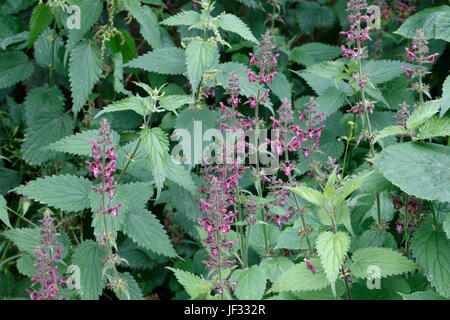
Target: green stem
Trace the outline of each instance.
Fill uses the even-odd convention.
[[[138,142],[133,152],[127,161],[127,162],[118,179],[117,184],[121,184],[119,183],[121,182],[123,177],[132,161],[134,161],[134,158],[135,154],[136,154],[141,142],[141,137],[140,139],[139,137]]]
[[[19,217],[19,219],[22,219],[33,226],[37,228],[39,228],[36,224],[31,221],[18,213],[12,209],[7,206],[6,205],[6,209],[13,213]]]

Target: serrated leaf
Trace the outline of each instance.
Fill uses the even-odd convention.
[[[10,228],[12,228],[11,224],[10,223],[8,212],[6,206],[7,205],[6,201],[2,195],[0,195],[0,220],[4,223]]]
[[[120,292],[115,291],[116,295],[122,300],[144,300],[144,297],[142,291],[139,286],[135,279],[130,273],[126,272],[122,273],[118,273],[118,277],[125,283],[125,288]]]
[[[197,195],[198,191],[196,186],[191,176],[189,171],[185,170],[181,165],[174,163],[172,159],[169,159],[168,163],[167,172],[167,178],[171,181],[175,183],[189,191],[193,195]]]
[[[9,87],[14,85],[17,83],[26,79],[33,73],[34,69],[33,64],[29,61],[28,56],[24,53],[20,51],[8,51],[4,52],[0,52],[0,89]]]
[[[217,20],[217,25],[224,30],[239,34],[243,39],[250,41],[256,44],[258,43],[257,39],[254,36],[251,31],[245,23],[240,19],[236,16],[232,14],[227,13],[222,15],[218,21]]]
[[[444,82],[442,88],[442,96],[440,100],[439,101],[441,106],[440,117],[443,117],[450,107],[450,75],[449,75]]]
[[[276,258],[267,258],[263,260],[260,264],[260,266],[264,269],[267,279],[273,283],[280,277],[280,275],[294,266],[294,264],[289,258],[285,257],[280,257]]]
[[[315,100],[315,102],[317,105],[317,114],[325,112],[324,119],[330,116],[334,113],[346,103],[347,93],[340,90],[335,87],[329,87],[322,92]]]
[[[11,229],[3,232],[2,234],[8,239],[12,241],[20,250],[28,253],[33,254],[35,250],[39,247],[39,242],[41,239],[40,230],[37,228],[14,228],[16,229]]]
[[[385,148],[373,161],[374,165],[384,176],[388,180],[405,192],[416,197],[429,200],[438,200],[444,202],[450,202],[450,172],[448,169],[450,166],[450,147],[446,146],[429,143],[422,143],[406,142],[408,143],[396,144]]]
[[[136,58],[129,62],[128,62],[127,66],[142,69],[147,71],[152,72],[163,74],[172,74],[170,75],[183,74],[186,70],[186,61],[183,49],[179,48],[171,47],[173,48],[163,48],[154,50]]]
[[[398,293],[402,296],[403,300],[448,300],[448,299],[436,293],[435,291],[431,289],[432,290],[420,291],[414,292],[410,294]]]
[[[50,25],[53,20],[53,16],[51,8],[44,3],[39,3],[41,4],[36,5],[33,10],[31,15],[30,24],[30,31],[28,45],[30,48],[42,32]]]
[[[418,265],[424,269],[426,275],[432,286],[436,289],[438,293],[448,298],[450,297],[450,241],[446,236],[444,232],[440,226],[434,226],[430,218],[414,232],[411,242],[412,242],[411,249]]]
[[[184,95],[168,95],[170,96],[165,96],[161,97],[159,101],[161,107],[176,114],[176,110],[187,104],[192,104],[194,103],[194,99],[190,96]]]
[[[377,133],[374,139],[374,142],[372,143],[376,143],[379,140],[386,137],[399,135],[402,134],[408,134],[408,131],[402,126],[397,125],[395,126],[389,126],[385,128],[381,131]]]
[[[414,262],[401,254],[401,253],[388,248],[369,247],[356,250],[352,256],[353,263],[350,268],[352,275],[358,278],[367,279],[371,278],[373,274],[368,267],[374,266],[378,267],[380,271],[380,278],[400,274],[407,272],[414,271],[417,267]]]
[[[49,145],[45,149],[73,154],[75,155],[92,156],[92,144],[90,144],[90,140],[97,141],[99,137],[98,134],[100,130],[87,130],[80,133],[76,133],[75,135],[68,136]],[[120,138],[119,134],[112,130],[112,141],[113,145],[118,145]]]
[[[131,96],[115,102],[109,105],[103,109],[96,115],[94,119],[95,119],[107,113],[131,110],[143,116],[146,114],[146,102],[144,98]]]
[[[439,118],[433,117],[424,123],[423,125],[419,127],[417,132],[415,136],[413,137],[413,141],[420,140],[430,139],[436,137],[443,137],[450,136],[450,118],[446,117],[447,118]]]
[[[307,266],[306,262],[302,262],[297,264],[281,274],[275,282],[269,292],[275,292],[290,291],[294,292],[315,291],[323,289],[329,286],[329,282],[325,274],[322,266],[318,258],[315,258],[308,261],[313,265],[315,272],[314,274]]]
[[[348,196],[361,186],[366,178],[374,172],[372,171],[368,171],[370,172],[364,172],[355,176],[352,177],[348,180],[344,181],[344,183],[343,187],[338,190],[337,193],[334,204],[336,205],[343,202]]]
[[[309,66],[314,64],[333,59],[339,56],[343,52],[339,47],[317,42],[311,42],[294,48],[290,53],[290,59],[297,63],[305,66]]]
[[[141,208],[134,208],[130,207],[124,218],[122,229],[123,232],[133,239],[135,243],[144,248],[151,250],[156,253],[171,257],[175,257],[177,255],[164,228],[154,215],[150,212]]]
[[[140,32],[146,41],[150,44],[153,49],[158,49],[162,47],[161,39],[161,35],[158,20],[155,14],[152,9],[148,6],[141,6],[139,2],[134,0],[122,0],[125,7],[138,22],[140,26]]]
[[[316,242],[316,248],[318,252],[320,259],[322,265],[325,273],[328,280],[331,285],[333,293],[336,295],[335,286],[335,282],[338,276],[341,267],[350,245],[350,239],[347,233],[341,232],[337,232],[335,233],[327,231],[318,235]]]
[[[327,202],[327,200],[324,195],[320,192],[316,190],[309,187],[303,186],[300,186],[296,187],[287,187],[285,188],[299,195],[303,198],[309,202],[314,204],[320,207],[320,206],[324,206]]]
[[[167,267],[167,269],[171,270],[174,274],[178,281],[184,288],[189,295],[191,299],[205,299],[207,295],[211,293],[212,286],[209,282],[204,279],[199,277],[192,273],[179,269]]]
[[[389,81],[398,76],[404,74],[404,69],[401,68],[401,66],[410,66],[410,64],[398,61],[386,60],[367,60],[362,65],[362,74],[369,73],[369,80],[374,84],[380,84]]]
[[[213,59],[214,53],[216,49],[210,42],[206,41],[193,40],[187,45],[185,52],[188,77],[194,92],[202,79],[203,74],[211,63]]]
[[[81,109],[87,100],[99,78],[102,71],[101,51],[95,43],[91,41],[83,41],[78,44],[71,50],[69,64],[69,75],[71,86],[73,105],[73,109],[74,113],[78,113]]]
[[[291,89],[290,84],[287,78],[284,74],[279,72],[275,77],[275,79],[272,83],[268,82],[267,84],[273,94],[275,94],[280,100],[281,102],[286,97],[289,101],[293,100],[291,98]]]
[[[67,212],[75,212],[80,211],[89,207],[89,202],[88,195],[93,191],[93,186],[91,182],[85,178],[69,175],[54,175],[32,181],[25,185],[20,186],[14,189],[15,192],[23,195],[29,198]]]
[[[200,22],[201,16],[197,11],[191,10],[186,10],[188,11],[183,11],[166,19],[161,22],[162,25],[171,26],[185,25],[188,26],[194,25]]]
[[[80,14],[80,28],[78,29],[74,28],[69,30],[68,41],[73,44],[78,43],[91,28],[98,19],[103,9],[103,5],[100,1],[94,0],[84,0],[79,4]]]
[[[264,294],[266,287],[266,277],[264,269],[262,267],[254,265],[250,269],[240,270],[237,278],[238,282],[235,289],[235,295],[241,300],[261,300]]]
[[[438,112],[439,112],[440,106],[439,102],[437,101],[428,101],[420,106],[412,112],[406,122],[406,127],[410,130],[416,128],[420,125],[424,123]]]
[[[86,300],[91,300],[98,299],[102,292],[106,279],[102,279],[102,274],[103,266],[101,260],[105,258],[106,254],[106,250],[100,248],[99,244],[92,240],[85,240],[79,245],[77,247],[72,257],[72,264],[75,265],[79,268],[80,282],[80,291],[81,299]]]

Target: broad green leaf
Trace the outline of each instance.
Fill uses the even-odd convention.
[[[438,112],[439,112],[440,106],[439,102],[437,101],[429,101],[420,106],[411,113],[410,117],[406,120],[406,125],[409,130],[416,128],[424,123]]]
[[[347,97],[347,93],[335,87],[329,87],[322,92],[315,100],[315,102],[317,105],[317,110],[318,115],[320,113],[325,112],[324,119],[330,116],[334,113],[346,103]]]
[[[93,41],[83,41],[76,45],[72,50],[70,54],[69,67],[69,75],[71,86],[73,105],[73,110],[75,114],[79,112],[87,100],[99,78],[102,71],[101,51]]]
[[[333,59],[341,55],[342,51],[339,47],[317,42],[311,42],[294,48],[290,53],[290,59],[294,61],[307,67],[314,64]]]
[[[315,270],[314,274],[307,266],[306,262],[302,262],[290,268],[282,273],[274,283],[269,292],[275,292],[290,291],[294,292],[315,291],[323,289],[329,286],[329,282],[325,274],[319,258],[314,258],[309,261],[313,266]]]
[[[16,265],[18,271],[23,275],[32,278],[30,277],[34,276],[36,271],[34,269],[34,262],[35,260],[33,256],[28,254],[24,254],[17,260]]]
[[[192,273],[179,269],[167,267],[167,269],[171,270],[174,274],[178,281],[184,288],[189,295],[191,299],[205,299],[210,293],[212,289],[212,285],[204,279],[199,277]]]
[[[254,265],[250,269],[240,270],[237,279],[238,282],[235,289],[235,295],[241,300],[261,300],[264,294],[266,287],[266,275],[264,270],[262,267]]]
[[[99,137],[98,134],[100,130],[87,130],[80,133],[74,135],[68,136],[49,145],[45,149],[77,155],[88,156],[88,157],[92,156],[92,145],[89,140],[97,141]],[[119,134],[112,130],[112,139],[113,145],[118,146],[120,137]]]
[[[175,183],[189,191],[193,195],[197,195],[198,191],[189,171],[185,170],[181,165],[174,163],[172,159],[169,159],[168,163],[167,172],[167,178],[171,181]]]
[[[353,263],[350,268],[352,275],[358,278],[366,279],[371,278],[372,272],[368,267],[375,266],[380,269],[380,276],[383,277],[400,274],[407,272],[414,271],[417,267],[412,260],[410,260],[399,252],[386,248],[369,247],[356,250],[352,256]]]
[[[325,205],[327,202],[327,200],[324,195],[320,192],[316,190],[309,187],[303,186],[300,186],[296,187],[287,187],[285,188],[299,195],[306,200],[320,207]]]
[[[359,174],[356,176],[351,177],[351,179],[344,181],[344,184],[342,188],[338,189],[335,199],[334,205],[337,205],[341,203],[352,193],[360,187],[363,183],[365,179],[373,173],[373,171],[367,171],[369,172],[364,172]]]
[[[239,34],[243,39],[250,41],[257,44],[258,42],[246,24],[240,19],[236,16],[232,14],[227,13],[220,16],[220,19],[216,22],[219,27],[227,31]]]
[[[122,273],[119,273],[119,278],[125,282],[126,286],[123,290],[124,291],[120,292],[115,291],[116,295],[117,296],[122,300],[144,300],[144,297],[142,291],[134,278],[130,273],[126,272]]]
[[[450,75],[449,75],[444,82],[442,88],[442,97],[439,101],[441,106],[440,115],[440,117],[443,117],[450,107]]]
[[[416,29],[423,29],[426,40],[432,38],[445,40],[449,43],[450,39],[448,31],[448,24],[450,7],[445,5],[443,6],[428,8],[418,12],[404,21],[399,28],[394,33],[401,35],[408,38],[414,38],[416,34]]]
[[[14,85],[17,83],[26,79],[33,73],[34,69],[33,64],[29,61],[28,56],[24,53],[20,51],[8,51],[4,52],[0,52],[0,89],[9,87]]]
[[[420,140],[430,139],[436,137],[443,137],[450,136],[450,118],[446,117],[442,118],[433,117],[427,121],[421,126],[418,129],[417,134],[413,137],[413,141]]]
[[[397,125],[395,126],[389,126],[383,129],[382,131],[378,132],[377,133],[374,139],[374,143],[375,143],[379,140],[386,137],[399,135],[402,134],[408,134],[408,130],[407,130],[402,126]]]
[[[80,14],[80,29],[69,29],[69,33],[68,40],[70,43],[75,44],[82,40],[84,36],[91,28],[98,19],[103,9],[103,4],[101,1],[93,0],[84,0],[79,4]]]
[[[171,26],[175,26],[184,25],[189,26],[194,25],[200,22],[201,18],[201,14],[196,11],[190,10],[186,11],[183,11],[166,19],[161,22],[162,25]]]
[[[6,201],[2,195],[0,195],[0,220],[4,223],[10,228],[12,228],[11,224],[10,223],[8,212],[6,207],[7,205]]]
[[[93,186],[91,182],[85,178],[69,175],[54,175],[32,181],[25,185],[20,186],[14,189],[15,192],[23,195],[29,198],[67,212],[75,212],[80,211],[89,207],[89,202],[88,195],[93,191]]]
[[[275,94],[281,101],[285,98],[286,98],[290,101],[292,100],[291,95],[291,88],[290,84],[288,80],[284,74],[279,72],[275,77],[274,81],[272,83],[268,82],[267,84],[273,94]]]
[[[350,245],[350,239],[347,233],[341,232],[334,233],[327,231],[318,235],[316,242],[316,246],[320,259],[322,265],[325,273],[328,280],[331,285],[333,292],[336,296],[335,283],[348,250]]]
[[[202,79],[203,74],[206,70],[213,60],[214,53],[216,49],[210,42],[206,41],[192,40],[188,45],[185,51],[188,77],[194,91],[196,90],[198,85]]]
[[[428,279],[439,294],[449,298],[450,296],[450,241],[440,226],[434,226],[431,219],[429,219],[414,232],[411,242],[412,242],[411,249],[418,265],[423,268]]]
[[[79,267],[80,283],[80,287],[79,292],[82,300],[95,300],[102,294],[102,290],[106,282],[106,279],[102,277],[103,266],[101,260],[105,258],[106,254],[106,250],[100,248],[99,244],[92,240],[85,240],[79,245],[77,247],[72,257],[72,265]]]
[[[403,300],[448,300],[448,298],[446,298],[436,293],[434,290],[430,289],[430,290],[423,291],[419,291],[408,294],[398,293],[402,296]]]
[[[40,3],[35,6],[32,12],[30,22],[29,46],[30,48],[42,32],[50,25],[53,20],[53,16],[51,8],[44,3]]]
[[[13,242],[20,250],[28,253],[33,254],[39,246],[39,242],[41,239],[40,230],[37,228],[14,228],[16,229],[11,229],[2,233],[5,237]]]
[[[398,76],[404,74],[404,69],[401,68],[401,66],[411,66],[410,64],[398,61],[384,60],[367,60],[362,65],[362,74],[369,73],[369,80],[374,84],[380,84],[389,81]]]
[[[332,27],[335,23],[336,17],[334,13],[330,7],[322,5],[318,2],[308,1],[302,1],[297,8],[295,13],[298,19],[299,24],[302,31],[309,35],[311,35],[315,27],[324,29]]]
[[[405,192],[416,197],[429,200],[438,200],[444,202],[450,202],[450,172],[448,169],[450,166],[450,147],[446,146],[429,143],[420,143],[408,142],[390,146],[384,149],[373,161],[374,165],[384,176],[388,180]]]
[[[97,118],[107,113],[122,111],[131,110],[143,116],[146,115],[146,111],[147,103],[145,99],[138,97],[131,96],[110,104],[105,108],[100,111],[94,118]]]
[[[170,74],[174,75],[179,74],[183,74],[186,70],[186,60],[183,49],[179,48],[171,47],[173,48],[167,48],[157,49],[151,52],[145,54],[134,59],[126,65],[130,67],[139,68],[151,72],[162,74]]]
[[[450,214],[447,213],[446,217],[443,223],[443,228],[447,236],[447,238],[449,238],[450,240]]]
[[[130,207],[124,218],[122,229],[123,232],[133,239],[134,242],[140,246],[159,254],[171,257],[175,257],[177,255],[164,228],[154,215],[150,212],[144,209]]]
[[[148,6],[141,6],[138,1],[132,0],[123,0],[124,6],[139,23],[140,27],[140,32],[146,41],[150,44],[153,49],[159,49],[162,45],[161,41],[161,37],[158,20],[155,14],[152,9]]]
[[[280,275],[289,269],[294,266],[294,264],[289,258],[285,257],[279,257],[277,258],[267,258],[263,260],[260,264],[260,266],[264,269],[267,279],[273,283],[280,277]]]
[[[149,154],[150,160],[150,167],[155,180],[156,185],[159,190],[162,189],[163,183],[167,176],[168,154],[169,146],[169,142],[166,133],[157,127],[150,129],[146,126],[141,132],[142,144]]]
[[[176,110],[187,104],[189,105],[194,103],[194,99],[190,96],[184,95],[168,95],[170,96],[165,96],[161,97],[159,101],[161,107],[169,111],[171,111],[177,114]]]

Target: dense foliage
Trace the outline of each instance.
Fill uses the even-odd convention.
[[[4,299],[442,299],[450,299],[450,156],[449,137],[450,79],[449,75],[450,7],[445,0],[335,0],[5,0],[0,3],[0,295]]]

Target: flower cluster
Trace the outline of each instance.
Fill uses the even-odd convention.
[[[307,139],[310,141],[310,145],[302,148],[304,157],[307,159],[310,157],[311,153],[318,149],[319,149],[319,142],[322,130],[324,129],[323,120],[323,116],[327,113],[325,112],[318,114],[316,109],[317,105],[312,97],[310,100],[306,105],[306,109],[303,113],[299,111],[299,122],[302,123],[305,119],[308,127],[306,132],[298,128],[295,129],[306,135]],[[316,128],[316,122],[320,121],[321,126]]]
[[[116,170],[116,161],[118,156],[114,153],[115,147],[112,145],[110,125],[104,117],[101,121],[101,126],[99,130],[99,138],[96,143],[92,140],[89,141],[92,145],[92,155],[94,158],[94,162],[86,161],[89,166],[89,170],[95,178],[102,176],[102,183],[95,187],[94,191],[108,196],[111,201],[115,198],[114,191],[116,187],[114,180],[113,174]],[[120,203],[112,208],[108,204],[104,209],[103,204],[100,207],[99,212],[103,215],[109,214],[115,217],[118,215],[119,209],[124,204]]]
[[[56,264],[60,261],[62,253],[62,245],[59,245],[55,238],[56,230],[53,224],[52,218],[49,211],[45,211],[40,230],[40,234],[42,235],[42,240],[40,240],[40,248],[34,252],[35,258],[34,268],[37,274],[31,278],[31,282],[40,284],[40,288],[34,291],[26,290],[32,300],[56,300],[63,299],[59,291],[67,282],[57,271],[58,267]],[[54,253],[53,250],[57,246],[59,247]]]
[[[285,223],[290,221],[298,211],[289,201],[290,191],[284,187],[288,186],[293,187],[297,186],[295,182],[285,182],[282,180],[272,176],[271,178],[263,177],[263,181],[268,184],[269,191],[266,197],[273,200],[269,201],[265,206],[265,220],[272,220],[279,228]],[[283,215],[281,211],[271,210],[278,207],[279,209],[283,209],[284,213]]]
[[[246,69],[243,70],[248,73],[248,81],[251,83],[256,82],[262,85],[267,82],[273,83],[274,76],[278,73],[273,68],[277,66],[277,58],[279,55],[278,53],[274,54],[273,52],[275,47],[271,40],[271,35],[267,31],[263,37],[259,45],[256,54],[250,53],[249,54],[251,58],[249,65],[251,66],[255,64],[259,69],[257,73]],[[256,97],[253,95],[250,96],[250,107],[255,108],[257,104],[266,102],[268,97],[269,89],[267,89],[261,94],[259,91],[259,96]]]
[[[418,227],[423,220],[423,215],[419,214],[422,208],[422,202],[417,200],[414,196],[408,196],[406,200],[402,199],[403,192],[398,190],[397,195],[390,194],[390,198],[392,199],[394,208],[395,209],[400,211],[400,215],[398,220],[396,223],[396,230],[399,234],[403,233],[405,227],[407,227],[411,233]],[[404,207],[408,213],[407,215],[403,213],[400,209]]]
[[[401,126],[407,129],[406,122],[410,115],[410,113],[408,110],[409,105],[404,102],[401,104],[399,104],[400,109],[397,111],[396,116],[398,120],[396,123],[396,124]],[[405,135],[407,134],[400,134],[400,136]]]

